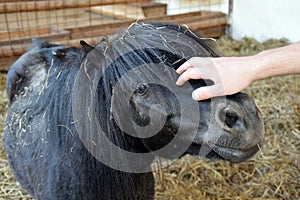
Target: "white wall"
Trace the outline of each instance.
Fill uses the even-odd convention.
[[[232,14],[231,23],[232,27],[231,32],[233,38],[238,39],[245,36],[249,37],[253,37],[262,42],[267,39],[272,38],[278,39],[283,37],[288,39],[292,42],[300,41],[300,0],[233,0],[233,10]]]

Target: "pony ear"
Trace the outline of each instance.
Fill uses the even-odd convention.
[[[94,48],[95,47],[91,46],[84,41],[82,40],[81,39],[80,44],[83,48],[85,52],[86,53],[87,53],[94,49]]]

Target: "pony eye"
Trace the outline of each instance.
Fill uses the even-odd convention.
[[[145,92],[146,92],[148,87],[147,86],[146,84],[141,83],[137,85],[139,86],[136,87],[136,92],[141,95],[145,94]]]

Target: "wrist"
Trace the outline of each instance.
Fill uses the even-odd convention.
[[[257,80],[265,78],[264,69],[266,65],[266,61],[267,62],[265,58],[265,52],[261,52],[253,56],[251,56],[252,62],[251,60],[252,65],[253,63],[250,76],[252,82]]]
[[[246,56],[244,57],[221,57],[214,59],[214,63],[218,65],[223,67],[225,71],[231,72],[233,76],[237,76],[240,79],[247,84],[249,84],[254,81],[257,80],[256,77],[259,70],[257,59],[255,56]]]

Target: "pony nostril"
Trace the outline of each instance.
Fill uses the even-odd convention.
[[[236,122],[237,122],[239,118],[235,112],[226,112],[225,115],[225,124],[230,128],[232,128]]]
[[[238,113],[237,111],[231,108],[227,107],[226,107],[222,109],[219,114],[219,120],[222,122],[220,123],[226,126],[223,128],[234,131],[239,131],[237,132],[244,130],[244,124],[242,118]]]

